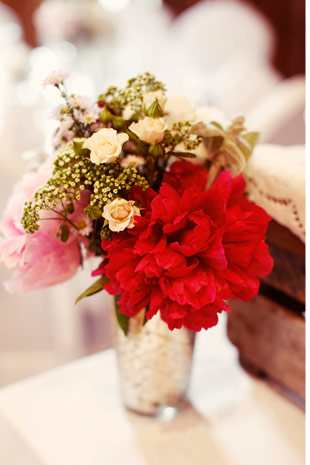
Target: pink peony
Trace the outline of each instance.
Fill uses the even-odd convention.
[[[52,171],[51,163],[45,163],[38,172],[26,174],[21,181],[15,186],[13,194],[8,203],[1,226],[3,236],[0,240],[0,260],[10,269],[15,271],[13,278],[5,284],[10,291],[19,293],[60,283],[72,277],[77,271],[81,262],[80,244],[85,238],[75,229],[71,227],[68,242],[64,243],[56,236],[61,220],[44,220],[40,222],[40,229],[33,234],[27,234],[22,227],[20,220],[23,212],[24,202],[32,199],[35,192],[38,188],[45,184]],[[85,221],[85,228],[88,224],[83,211],[89,197],[89,193],[85,191],[75,206],[75,210],[69,219],[80,224]],[[59,217],[54,213],[49,211],[41,212],[41,217]]]

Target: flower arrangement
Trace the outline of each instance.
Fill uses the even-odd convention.
[[[237,117],[227,124],[213,120],[214,110],[204,110],[204,121],[199,121],[198,112],[187,103],[166,95],[165,86],[148,72],[128,81],[125,88],[110,87],[95,103],[81,96],[68,94],[64,84],[65,73],[55,72],[43,82],[58,88],[65,102],[56,110],[59,126],[54,137],[55,153],[35,172],[27,173],[16,187],[5,212],[2,225],[3,237],[0,243],[0,260],[16,274],[7,285],[12,291],[22,292],[59,283],[72,277],[83,262],[93,255],[102,256],[102,264],[92,273],[99,279],[76,300],[104,290],[116,297],[116,310],[119,323],[126,334],[130,318],[136,318],[143,325],[158,312],[170,329],[185,327],[196,331],[214,326],[218,320],[218,313],[229,308],[226,301],[230,299],[250,300],[259,290],[259,278],[271,272],[272,262],[265,239],[269,218],[263,209],[249,202],[244,194],[246,183],[241,173],[257,141],[258,134],[246,131],[243,117]]]

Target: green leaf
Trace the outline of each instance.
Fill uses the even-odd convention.
[[[66,209],[65,209],[67,213],[71,214],[74,213],[74,205],[71,203],[69,203],[66,207]]]
[[[85,213],[90,219],[94,220],[98,219],[102,217],[102,210],[97,206],[95,206],[87,205],[84,210]]]
[[[241,137],[246,140],[246,141],[250,146],[252,150],[253,150],[255,146],[258,142],[259,138],[259,133],[257,132],[248,132],[250,133],[243,134]]]
[[[138,153],[143,156],[143,155],[147,156],[148,154],[149,148],[149,144],[146,143],[142,141],[129,129],[127,129],[126,133],[127,133],[131,141],[136,145],[137,153]]]
[[[146,306],[146,308],[144,316],[143,327],[149,320],[147,319],[147,315],[146,317],[148,310],[149,312],[149,306]]]
[[[93,295],[103,290],[104,285],[110,280],[107,277],[103,276],[102,276],[100,278],[87,289],[75,300],[75,304],[76,304],[81,300],[86,297]]]
[[[213,125],[222,131],[224,131],[224,129],[221,124],[215,121],[212,121],[209,123]]]
[[[105,94],[101,94],[97,97],[97,101],[98,103],[105,102],[106,98]]]
[[[68,239],[70,234],[70,228],[68,227],[69,226],[64,224],[60,226],[61,231],[60,238],[62,242],[66,243]]]
[[[83,145],[85,141],[85,139],[80,139],[82,140],[73,140],[73,144],[74,152],[81,158],[89,155],[89,149],[83,148]]]
[[[197,157],[196,154],[189,152],[169,152],[173,155],[179,158],[195,158]]]
[[[190,133],[193,134],[206,138],[213,137],[220,137],[224,138],[225,134],[223,130],[216,126],[212,122],[212,126],[207,126],[202,122],[200,122],[196,124],[191,128]]]
[[[103,255],[103,251],[101,247],[101,241],[97,239],[91,241],[88,248],[90,252],[97,254]]]
[[[106,124],[111,121],[112,121],[113,117],[112,113],[106,108],[108,107],[104,107],[100,115],[99,119],[105,124]]]
[[[125,122],[123,118],[119,116],[113,116],[112,119],[113,125],[116,130],[119,130],[125,127],[126,127]]]
[[[121,296],[115,296],[115,305],[116,317],[120,327],[123,331],[126,336],[127,336],[129,328],[129,317],[126,315],[120,312],[119,309],[118,301],[120,297]]]
[[[131,141],[135,143],[136,144],[142,142],[136,134],[134,133],[128,128],[127,131],[126,131]],[[145,145],[147,144],[145,143],[144,143]]]

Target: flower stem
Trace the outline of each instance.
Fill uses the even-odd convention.
[[[50,210],[62,217],[65,221],[66,221],[73,227],[77,230],[79,230],[79,228],[70,220],[69,220],[67,216],[56,210],[52,208],[49,208],[49,210]]]
[[[211,166],[208,173],[208,177],[206,186],[206,190],[210,188],[214,183],[216,180],[222,169],[222,166],[220,162],[216,161],[214,161]]]

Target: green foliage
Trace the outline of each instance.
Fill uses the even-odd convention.
[[[208,153],[208,160],[212,162],[217,162],[223,169],[230,170],[234,176],[242,172],[258,140],[259,134],[255,132],[246,132],[244,125],[244,118],[241,116],[234,119],[226,130],[218,123],[213,121],[206,125],[201,122],[194,125],[190,132],[201,137]]]
[[[113,111],[114,114],[121,116],[122,112],[126,106],[130,107],[135,114],[140,115],[143,110],[143,94],[149,92],[158,91],[165,92],[165,87],[163,83],[159,81],[150,73],[146,72],[146,73],[139,75],[135,78],[129,79],[125,88],[121,89],[114,86],[109,87],[105,93],[99,96],[98,101],[107,103],[109,108]]]
[[[250,148],[252,152],[254,148],[258,142],[259,138],[259,133],[257,132],[250,132],[242,135],[242,139],[248,143],[250,147]]]
[[[70,230],[68,226],[66,224],[62,224],[60,227],[60,231],[61,231],[60,237],[61,241],[65,243],[68,239],[70,234]]]
[[[94,220],[101,218],[102,216],[103,211],[97,206],[95,206],[87,205],[84,210],[85,214],[91,219]]]
[[[103,290],[104,285],[110,280],[104,276],[102,276],[79,296],[75,301],[75,305],[76,304],[84,298],[95,294]]]
[[[72,214],[74,213],[74,205],[71,203],[70,203],[66,206],[65,210],[67,213]]]
[[[173,154],[175,157],[183,159],[184,158],[189,158],[191,159],[196,158],[196,155],[192,153],[188,152],[173,152]]]
[[[120,312],[119,309],[118,301],[120,297],[121,296],[115,296],[115,307],[116,317],[120,327],[123,331],[126,336],[127,336],[129,329],[129,317],[126,315]]]

